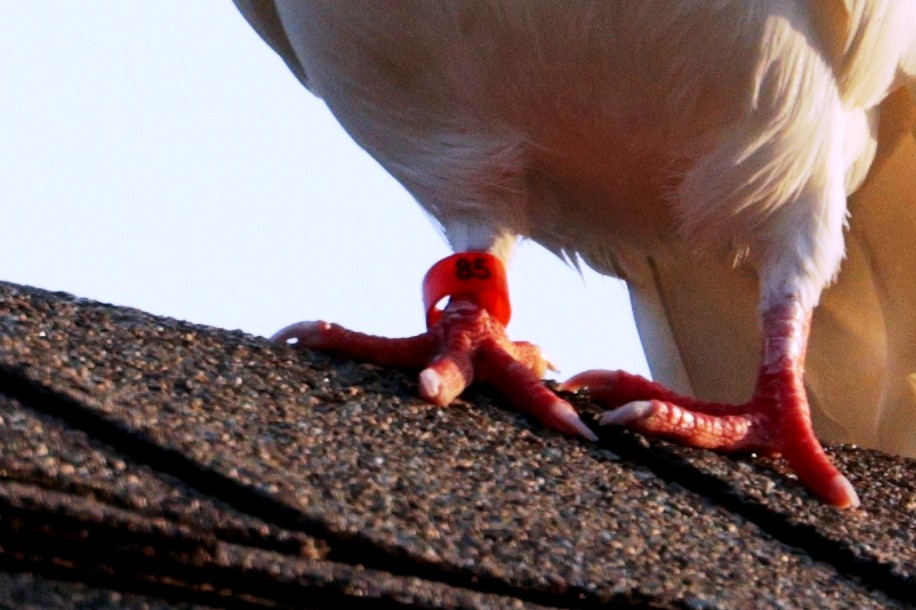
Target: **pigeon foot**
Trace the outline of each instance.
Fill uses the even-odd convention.
[[[488,382],[508,399],[514,408],[535,418],[548,428],[569,436],[597,440],[597,436],[580,419],[573,407],[545,387],[540,378],[551,365],[540,349],[529,342],[514,342],[508,339],[505,329],[509,313],[504,277],[494,285],[492,277],[500,280],[501,263],[494,257],[481,253],[455,255],[437,263],[424,280],[424,295],[427,307],[428,332],[409,338],[386,338],[359,333],[328,322],[301,322],[282,329],[270,339],[279,343],[293,343],[297,348],[316,350],[386,367],[419,371],[419,390],[422,398],[435,405],[447,406],[473,381]],[[444,295],[451,297],[447,306],[442,310],[434,308]]]
[[[724,452],[756,452],[768,455],[782,455],[809,491],[826,503],[843,508],[852,508],[859,505],[859,498],[846,477],[831,463],[813,432],[808,414],[808,405],[802,386],[787,382],[786,375],[763,373],[753,398],[749,402],[737,405],[703,401],[674,393],[663,386],[639,376],[619,371],[589,371],[575,376],[561,385],[561,389],[572,390],[587,388],[593,400],[612,409],[599,416],[600,425],[621,425],[647,435],[670,439],[685,445]]]

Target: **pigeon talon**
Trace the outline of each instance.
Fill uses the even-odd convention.
[[[781,454],[805,486],[824,501],[843,508],[858,506],[859,499],[850,483],[828,459],[812,430],[808,404],[802,380],[802,366],[811,314],[791,298],[764,313],[764,356],[754,396],[749,403],[735,405],[703,401],[679,395],[657,383],[619,371],[589,371],[575,376],[560,386],[565,389],[588,388],[593,400],[613,408],[599,417],[600,425],[623,425],[643,433],[667,438],[690,446],[727,452],[752,451]]]
[[[280,331],[271,339],[276,342],[288,342],[295,339],[297,348],[320,350],[356,360],[397,368],[419,370],[419,393],[424,400],[439,406],[447,406],[474,380],[487,381],[503,393],[517,410],[530,414],[549,428],[567,435],[596,440],[596,436],[579,418],[573,407],[545,388],[540,378],[551,365],[537,345],[526,342],[512,342],[507,338],[504,327],[509,315],[508,297],[505,293],[505,274],[500,260],[486,253],[467,253],[448,257],[436,264],[427,276],[424,287],[430,327],[426,333],[411,338],[391,339],[362,334],[325,322],[300,322]],[[452,298],[443,310],[434,309],[434,305],[446,295]]]

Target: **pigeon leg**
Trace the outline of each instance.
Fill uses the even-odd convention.
[[[424,299],[427,309],[427,332],[410,338],[384,338],[356,332],[325,322],[301,322],[283,329],[272,337],[273,342],[290,343],[294,341],[297,348],[316,350],[382,366],[419,371],[420,396],[432,404],[447,406],[474,380],[486,381],[503,393],[515,408],[539,420],[548,428],[567,435],[596,440],[596,436],[580,419],[572,406],[545,388],[540,379],[549,366],[540,349],[530,343],[510,341],[504,331],[510,315],[504,268],[500,259],[486,253],[470,252],[450,256],[433,266],[424,280]],[[441,311],[436,304],[446,296],[451,300]]]
[[[839,507],[856,507],[860,502],[851,484],[830,461],[813,432],[809,407],[803,383],[803,368],[811,314],[793,299],[770,308],[763,316],[764,346],[756,389],[750,401],[739,406],[698,400],[676,394],[663,386],[640,377],[617,371],[589,371],[573,377],[560,387],[571,390],[587,387],[595,400],[603,405],[616,408],[603,414],[599,423],[622,425],[644,433],[668,438],[687,445],[727,452],[752,451],[783,456],[805,486],[823,501]]]

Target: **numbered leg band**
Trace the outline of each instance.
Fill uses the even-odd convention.
[[[452,255],[437,262],[427,273],[423,281],[423,298],[428,328],[432,328],[442,315],[442,310],[437,308],[438,303],[446,297],[456,300],[468,301],[484,309],[505,326],[509,321],[511,312],[505,268],[501,260],[491,254],[480,252],[467,252]]]

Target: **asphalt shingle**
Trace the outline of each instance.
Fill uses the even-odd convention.
[[[0,283],[0,500],[20,521],[15,524],[0,510],[0,558],[26,553],[21,529],[39,533],[45,549],[21,568],[36,578],[60,578],[47,564],[57,550],[72,564],[72,579],[92,573],[92,586],[210,605],[295,605],[296,598],[314,606],[461,608],[543,607],[590,608],[610,603],[639,607],[718,608],[905,608],[916,596],[913,519],[915,462],[847,447],[832,448],[862,495],[863,509],[850,513],[818,505],[771,460],[727,458],[619,432],[606,433],[599,444],[580,443],[546,431],[483,392],[473,391],[452,407],[436,408],[418,400],[412,376],[276,346],[242,333],[204,327],[25,287]],[[149,574],[133,583],[103,576],[137,564]],[[80,547],[94,540],[95,550],[80,560]]]

